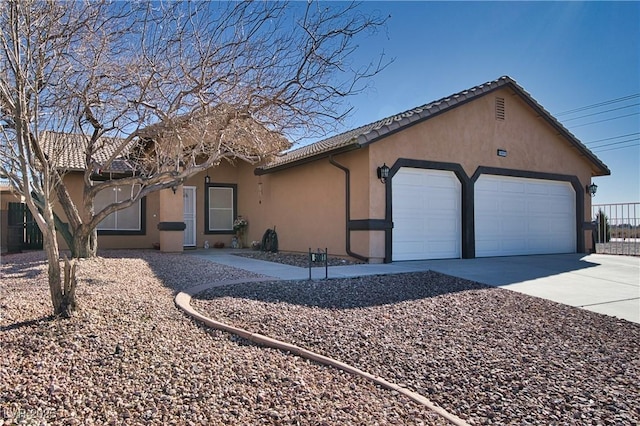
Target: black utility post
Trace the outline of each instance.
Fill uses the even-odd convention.
[[[328,279],[328,250],[329,249],[325,248],[325,252],[318,248],[316,252],[312,252],[310,247],[309,249],[309,280],[313,279],[312,278],[312,263],[324,263],[325,267],[325,279]]]

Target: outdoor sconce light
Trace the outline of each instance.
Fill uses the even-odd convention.
[[[377,176],[379,180],[383,183],[386,183],[386,181],[389,176],[389,172],[390,170],[388,166],[384,162],[383,166],[378,167],[377,170]]]
[[[597,185],[594,183],[591,184],[586,186],[586,192],[592,197],[594,197],[597,191]]]
[[[205,184],[209,184],[210,182],[210,176],[207,174],[204,179],[205,183]]]
[[[173,192],[173,194],[176,194],[177,189],[177,185],[173,185],[172,187],[171,185],[171,188]]]

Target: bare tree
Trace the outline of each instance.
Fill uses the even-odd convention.
[[[349,111],[343,99],[366,88],[368,78],[384,69],[383,55],[362,67],[351,62],[358,37],[377,31],[385,20],[360,13],[357,4],[254,2],[137,3],[28,1],[17,0],[0,3],[0,102],[1,150],[0,171],[24,198],[44,235],[55,314],[71,311],[75,305],[73,290],[62,285],[55,225],[68,242],[74,257],[88,257],[96,254],[96,226],[114,211],[126,208],[152,192],[175,186],[224,160],[257,163],[288,146],[287,137],[294,133],[319,134],[332,130]],[[81,200],[73,200],[65,179],[70,155],[80,159],[84,185]],[[100,191],[122,185],[132,186],[130,196],[95,211],[94,200]],[[111,180],[95,180],[96,173],[113,169],[116,162],[126,162],[129,172]],[[58,201],[67,218],[58,218],[52,207]]]

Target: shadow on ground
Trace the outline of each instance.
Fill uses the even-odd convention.
[[[313,307],[333,309],[349,309],[392,304],[410,300],[416,300],[436,297],[445,294],[490,288],[482,284],[447,276],[436,272],[421,272],[392,275],[308,281],[276,281],[240,284],[213,288],[195,296],[199,299],[208,300],[224,297],[240,298],[271,303],[285,303]]]

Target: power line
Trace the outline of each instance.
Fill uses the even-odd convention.
[[[597,153],[609,151],[622,149],[635,147],[640,146],[640,143],[622,147],[606,148],[608,149],[594,151],[594,153]]]
[[[631,138],[633,139],[629,139],[621,141],[613,142],[605,144],[600,145],[596,147],[592,147],[589,149],[593,149],[597,150],[603,147],[615,145],[618,145],[624,143],[635,141],[639,141],[640,139],[640,138]]]
[[[607,105],[614,103],[620,102],[640,97],[640,92],[635,94],[629,95],[622,97],[589,105],[561,112],[553,115],[556,117],[570,114]]]
[[[627,137],[631,136],[640,135],[640,132],[634,132],[636,133],[632,133],[618,136],[605,138],[591,141],[587,142],[584,142],[585,145],[587,145],[598,142],[605,141]]]
[[[564,120],[564,122],[566,122],[596,115],[603,114],[608,112],[615,111],[632,107],[640,105],[640,103],[637,103],[625,106],[606,110],[576,117]]]
[[[638,115],[640,114],[640,112],[634,112],[636,113],[628,114],[624,115],[610,118],[596,121],[587,123],[580,124],[575,126],[571,126],[570,128],[575,128],[582,127],[588,125],[600,123],[614,120],[627,117]]]

